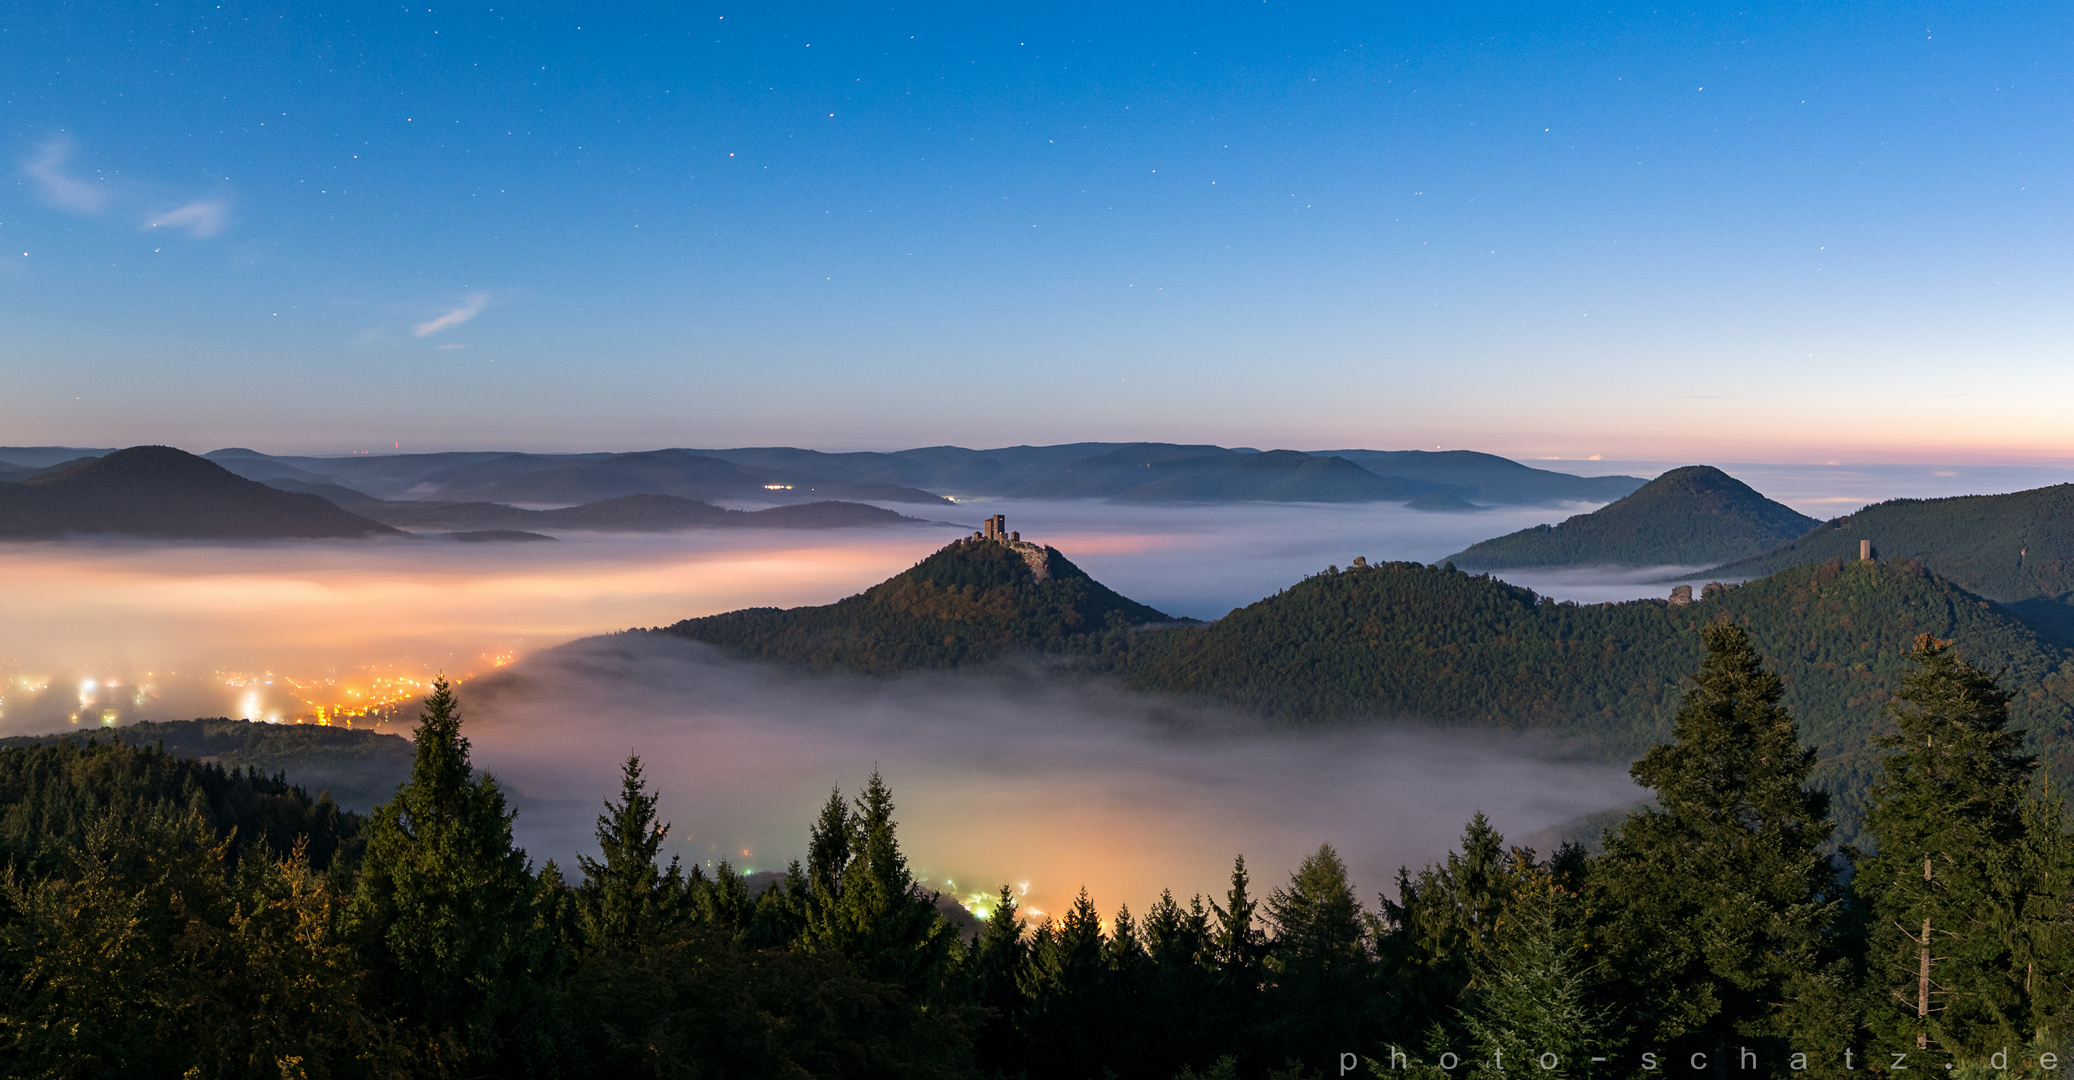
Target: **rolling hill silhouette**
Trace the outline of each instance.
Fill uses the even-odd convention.
[[[912,568],[859,594],[825,606],[786,609],[755,608],[681,621],[659,632],[716,644],[751,659],[883,673],[981,663],[1016,653],[1086,654],[1120,642],[1131,626],[1172,620],[1167,615],[1115,593],[1048,546],[966,538],[942,548]]]
[[[355,537],[397,533],[391,527],[345,511],[318,496],[281,491],[236,475],[207,460],[167,446],[139,446],[48,470],[19,482],[0,482],[0,538],[22,539],[101,534],[180,539],[257,539]]]
[[[1574,566],[1711,566],[1756,554],[1807,532],[1820,522],[1769,499],[1714,467],[1699,465],[1670,470],[1625,497],[1591,513],[1574,516],[1554,526],[1542,525],[1480,542],[1444,560],[1468,570]]]

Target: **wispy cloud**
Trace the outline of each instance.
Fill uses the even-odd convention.
[[[78,213],[93,214],[105,208],[110,198],[110,189],[99,183],[79,180],[68,174],[66,168],[76,146],[68,136],[58,136],[41,143],[34,155],[22,163],[21,172],[36,184],[44,201],[53,206]]]
[[[137,215],[145,229],[182,229],[195,238],[210,238],[225,230],[229,216],[229,201],[222,197],[198,197],[154,184],[92,175],[82,178],[72,164],[78,144],[68,135],[58,135],[39,143],[32,154],[21,161],[18,169],[44,204],[76,214],[98,215],[111,210]]]
[[[194,200],[167,212],[156,215],[148,222],[148,228],[187,228],[192,236],[199,238],[211,237],[221,231],[224,226],[227,213],[227,205],[219,200]]]
[[[489,298],[487,294],[478,293],[469,297],[464,304],[428,321],[416,325],[413,329],[414,336],[422,338],[470,321],[485,309]]]
[[[434,347],[439,351],[457,350],[461,350],[469,347],[465,344],[442,344]]]

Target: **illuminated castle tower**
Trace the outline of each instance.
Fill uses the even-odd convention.
[[[1019,532],[1011,532],[1006,529],[1005,515],[996,514],[984,520],[983,530],[970,537],[973,543],[997,543],[1009,548],[1021,556],[1029,566],[1038,582],[1050,580],[1049,549],[1041,545],[1021,541]]]

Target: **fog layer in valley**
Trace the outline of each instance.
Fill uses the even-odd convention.
[[[1164,889],[1221,894],[1235,854],[1244,853],[1263,892],[1324,841],[1342,851],[1370,903],[1401,864],[1422,864],[1446,851],[1478,808],[1515,839],[1579,815],[1625,804],[1637,797],[1623,764],[1568,760],[1553,745],[1492,733],[1399,727],[1322,733],[1266,732],[1245,721],[1124,693],[1107,685],[1028,669],[882,680],[799,674],[725,659],[709,646],[679,640],[621,635],[548,651],[462,689],[461,703],[478,761],[517,794],[519,838],[538,859],[586,850],[603,798],[618,791],[618,765],[630,751],[641,754],[673,828],[670,846],[688,862],[724,859],[755,869],[778,869],[804,854],[808,825],[834,785],[853,796],[876,766],[894,790],[904,845],[919,876],[959,896],[1027,882],[1032,907],[1054,913],[1084,884],[1107,916],[1123,901],[1139,912]]]
[[[954,526],[828,530],[697,530],[668,534],[563,533],[560,543],[462,545],[426,540],[310,541],[223,545],[94,540],[0,544],[0,733],[44,732],[69,725],[218,715],[294,721],[339,716],[374,700],[415,697],[435,673],[468,678],[534,651],[587,635],[747,607],[829,603],[904,570],[961,532]],[[998,501],[941,508],[941,517],[969,526],[998,511],[1027,537],[1052,544],[1118,591],[1175,614],[1211,619],[1356,555],[1429,561],[1490,535],[1567,515],[1565,508],[1513,508],[1469,514],[1422,514],[1393,504],[1152,507]],[[1621,586],[1620,596],[1660,594],[1658,585]]]
[[[1331,565],[1348,566],[1355,557],[1431,563],[1484,539],[1596,509],[1596,504],[1501,508],[1455,513],[1417,512],[1396,504],[1126,505],[1025,500],[962,501],[957,509],[975,518],[1001,512],[1025,538],[1053,545],[1096,578],[1132,598],[1175,615],[1211,620],[1276,592]],[[1582,602],[1667,595],[1669,587],[1638,580],[1629,572],[1550,579],[1550,595]]]
[[[1323,840],[1342,847],[1371,898],[1398,866],[1440,857],[1478,807],[1516,837],[1633,797],[1620,765],[1561,761],[1559,748],[1480,733],[1396,729],[1326,734],[1266,733],[1087,682],[998,673],[877,681],[805,676],[720,660],[697,645],[622,638],[554,650],[575,638],[749,606],[830,603],[905,569],[960,532],[949,526],[842,530],[710,530],[658,535],[566,534],[555,544],[463,545],[429,541],[311,542],[227,546],[96,541],[0,544],[0,734],[210,715],[337,721],[359,701],[401,699],[400,719],[381,729],[407,731],[425,682],[440,671],[459,678],[479,761],[512,784],[523,841],[542,859],[579,851],[629,749],[648,756],[683,855],[773,869],[802,852],[808,823],[833,784],[853,793],[877,765],[896,789],[909,850],[933,882],[981,887],[1028,880],[1037,908],[1051,910],[1086,883],[1107,912],[1124,900],[1139,908],[1167,885],[1183,893],[1221,889],[1231,856],[1244,851],[1265,888]],[[1051,544],[1117,591],[1177,615],[1212,619],[1353,557],[1431,562],[1482,539],[1590,509],[1581,505],[1424,514],[1395,505],[1134,506],[991,500],[931,512],[967,527],[998,511],[1026,538]],[[1665,595],[1667,571],[1508,574],[1545,595],[1587,602]]]

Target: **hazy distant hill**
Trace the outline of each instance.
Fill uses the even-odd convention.
[[[659,494],[697,500],[800,502],[835,499],[943,503],[942,497],[916,488],[885,482],[830,480],[778,470],[747,467],[692,451],[673,449],[634,453],[554,455],[516,453],[490,454],[415,455],[405,462],[370,455],[328,459],[264,458],[239,450],[212,452],[211,457],[232,469],[261,480],[286,479],[335,483],[380,497],[514,503],[577,505],[630,495]]]
[[[1016,652],[1090,654],[1117,643],[1129,626],[1170,620],[1164,613],[1130,600],[1101,585],[1052,548],[1026,543],[1017,546],[968,538],[948,545],[912,568],[859,594],[826,606],[787,609],[756,608],[682,621],[661,632],[713,643],[746,658],[882,673],[955,666],[989,661]]]
[[[214,539],[261,539],[317,537],[355,537],[396,532],[390,527],[347,512],[317,496],[281,491],[235,475],[209,461],[170,447],[146,446],[112,452],[102,457],[42,472],[20,482],[0,482],[0,537],[19,539],[112,533],[151,538]]]
[[[1494,455],[1471,451],[1417,451],[1334,450],[1317,452],[1337,456],[1380,475],[1434,484],[1459,497],[1494,504],[1523,504],[1561,502],[1609,502],[1630,494],[1644,484],[1643,478],[1620,475],[1586,477],[1536,468]]]
[[[354,506],[362,514],[398,527],[475,530],[531,530],[536,529],[625,532],[664,532],[695,528],[820,528],[893,525],[921,525],[930,523],[867,504],[827,501],[775,507],[756,511],[739,511],[669,495],[630,495],[562,509],[531,510],[487,502],[444,503],[367,501]]]
[[[265,775],[284,774],[288,782],[315,796],[328,791],[338,807],[363,813],[392,796],[397,786],[408,779],[413,759],[412,742],[398,735],[315,725],[278,725],[218,718],[163,722],[145,722],[127,726],[0,739],[0,746],[46,745],[64,739],[112,739],[129,745],[159,747],[174,758],[195,759],[236,771],[252,768]]]
[[[88,448],[45,446],[30,447],[0,447],[0,462],[21,469],[36,471],[56,465],[81,459],[99,457],[114,452],[116,448]]]
[[[1161,444],[1134,444],[1072,462],[1045,475],[1008,483],[1000,493],[1021,497],[1076,498],[1099,497],[1128,502],[1209,502],[1262,501],[1347,502],[1402,501],[1436,491],[1433,485],[1378,476],[1341,458],[1313,456],[1287,450],[1247,453],[1211,447],[1178,447]]]
[[[1709,566],[1758,553],[1815,528],[1818,522],[1766,497],[1711,466],[1690,466],[1669,471],[1623,498],[1589,514],[1574,516],[1554,526],[1542,525],[1478,543],[1446,560],[1470,570],[1554,566]]]
[[[1305,452],[1307,458],[1342,459],[1383,480],[1382,484],[1329,465],[1295,476],[1275,478],[1276,471],[1298,471],[1289,451],[1262,452],[1209,445],[1082,443],[1040,447],[1018,446],[986,450],[934,447],[879,454],[826,454],[789,448],[698,451],[731,461],[902,483],[948,493],[1033,498],[1114,498],[1205,501],[1404,501],[1426,494],[1450,494],[1465,500],[1507,504],[1576,501],[1611,501],[1634,490],[1644,481],[1626,476],[1582,477],[1533,468],[1493,455],[1472,452],[1341,450]],[[1185,478],[1161,486],[1160,481],[1185,474]]]
[[[242,475],[298,490],[322,491],[325,483],[380,498],[574,505],[630,494],[671,494],[691,499],[787,503],[823,500],[938,501],[941,495],[1031,498],[1112,498],[1149,501],[1404,501],[1426,495],[1447,495],[1482,504],[1609,501],[1643,484],[1637,477],[1574,477],[1471,451],[1274,451],[1157,443],[1080,443],[980,450],[943,446],[888,452],[831,453],[786,447],[577,454],[484,453],[361,455],[327,458],[270,456],[232,447],[206,455]]]
[[[1790,566],[1836,558],[1857,558],[1860,540],[1871,540],[1876,556],[1909,558],[1990,599],[2006,602],[2065,596],[2074,591],[2074,483],[2007,494],[1929,499],[1902,499],[1876,504],[1826,523],[1780,547],[1712,570],[1719,577],[1764,576]]]

